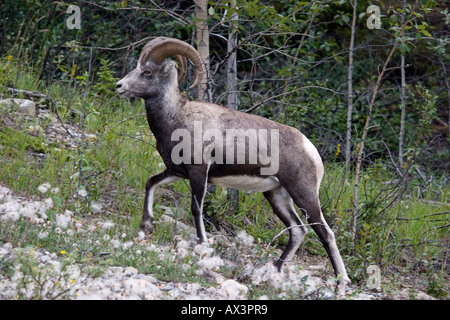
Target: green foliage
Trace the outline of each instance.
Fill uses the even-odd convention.
[[[18,257],[15,263],[19,267],[15,274],[10,276],[18,277],[17,290],[18,294],[17,299],[40,300],[44,300],[66,299],[71,298],[70,292],[74,283],[72,275],[73,269],[69,268],[70,261],[66,258],[58,267],[52,266],[45,266],[38,261],[34,256],[34,252],[31,247],[30,249],[22,249],[17,252]]]
[[[436,117],[436,109],[435,104],[437,96],[431,94],[429,90],[423,87],[422,83],[418,83],[417,88],[417,90],[421,98],[423,98],[424,102],[422,106],[421,115],[421,117],[419,121],[419,125],[421,128],[425,128],[429,126],[434,118]]]
[[[110,67],[110,62],[107,60],[101,60],[101,65],[97,74],[97,80],[92,89],[98,94],[102,96],[110,96],[115,95],[115,90],[117,81],[121,79],[113,77],[112,72],[109,67]]]
[[[405,8],[381,0],[382,30],[366,29],[366,3],[359,2],[353,72],[354,107],[352,125],[352,153],[356,153],[366,117],[368,101],[381,65],[394,44],[398,45],[377,97],[369,131],[358,197],[360,210],[355,246],[351,244],[349,230],[352,206],[352,176],[343,167],[347,112],[348,50],[353,9],[349,1],[238,1],[236,9],[231,8],[231,1],[210,1],[208,9],[211,35],[211,69],[213,101],[224,104],[227,95],[222,68],[227,54],[225,39],[232,26],[238,30],[238,85],[240,108],[298,128],[315,143],[326,163],[326,172],[321,189],[321,201],[326,219],[335,231],[338,244],[353,280],[363,282],[369,264],[411,272],[420,261],[429,261],[425,274],[428,292],[440,298],[447,297],[448,215],[448,174],[449,168],[448,127],[440,128],[448,122],[448,81],[450,54],[447,33],[450,17],[448,10],[435,1],[409,1]],[[187,276],[197,281],[194,268],[185,271],[182,266],[193,261],[160,259],[156,252],[117,251],[103,237],[118,237],[125,233],[124,243],[135,233],[140,221],[145,183],[148,177],[164,169],[145,120],[142,103],[119,100],[114,93],[116,81],[134,66],[145,37],[161,36],[174,37],[190,42],[195,33],[194,6],[181,2],[176,10],[167,2],[156,8],[141,1],[102,1],[95,4],[79,2],[83,15],[82,30],[68,30],[65,24],[67,2],[20,1],[2,3],[0,13],[2,20],[0,58],[0,97],[12,97],[11,87],[45,93],[49,98],[35,102],[43,109],[51,109],[52,119],[30,119],[11,116],[12,110],[1,109],[0,130],[0,182],[28,195],[38,195],[37,187],[44,181],[61,189],[57,195],[50,195],[55,206],[49,211],[50,221],[66,209],[74,211],[78,219],[87,218],[94,222],[112,218],[117,226],[112,230],[94,232],[90,243],[79,235],[67,241],[52,228],[47,238],[39,239],[39,228],[21,220],[15,225],[0,224],[0,240],[40,246],[58,251],[65,250],[79,261],[90,252],[115,251],[109,264],[127,264],[162,277],[177,279]],[[288,238],[283,225],[274,215],[262,195],[240,193],[234,202],[223,188],[217,187],[206,208],[207,231],[235,235],[242,229],[255,238],[257,246],[252,256],[271,258],[275,246],[284,247]],[[76,149],[67,149],[62,142],[49,142],[43,133],[53,120],[80,126],[83,132],[95,135],[92,141],[75,140]],[[159,204],[176,207],[177,218],[190,225],[190,189],[184,181],[167,188],[168,197],[159,197]],[[400,124],[400,54],[406,57],[406,94],[405,165],[400,169],[397,159]],[[177,233],[171,224],[159,223],[152,239],[158,245],[169,245]],[[325,255],[322,245],[311,231],[302,249],[312,254]],[[92,204],[102,199],[107,203],[102,213],[91,212]],[[32,277],[35,264],[24,255],[24,271]],[[10,262],[1,260],[0,271],[9,276],[13,271]],[[157,218],[166,211],[155,204]],[[232,13],[239,14],[239,20],[231,23]],[[402,38],[400,32],[404,21],[408,21]],[[260,292],[268,295],[272,288],[264,287]],[[78,196],[79,190],[87,190],[87,197]],[[72,247],[74,243],[84,247],[79,252]],[[239,268],[226,271],[233,276]],[[45,272],[41,269],[40,279],[45,279]]]

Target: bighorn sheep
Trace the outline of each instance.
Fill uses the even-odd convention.
[[[189,179],[192,193],[191,209],[194,217],[199,243],[207,240],[202,214],[203,204],[207,183],[244,190],[262,192],[276,214],[288,228],[290,236],[287,246],[275,265],[280,271],[284,262],[292,259],[308,231],[294,209],[293,202],[299,207],[325,247],[339,281],[341,292],[349,280],[332,231],[324,219],[319,202],[319,187],[324,171],[320,155],[311,142],[299,131],[292,127],[280,124],[265,118],[232,110],[212,103],[197,101],[189,101],[181,95],[178,85],[183,79],[186,73],[186,57],[194,64],[196,72],[192,88],[200,83],[204,69],[202,61],[197,51],[190,45],[180,40],[161,37],[148,42],[141,51],[137,67],[117,83],[116,91],[122,97],[139,97],[144,98],[148,124],[157,141],[157,149],[166,166],[166,170],[149,178],[146,185],[143,215],[140,229],[147,233],[153,232],[153,200],[155,188],[163,184],[172,183],[181,179]],[[177,78],[176,62],[166,59],[170,56],[175,56],[179,62],[180,74]]]

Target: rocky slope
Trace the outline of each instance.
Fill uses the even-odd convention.
[[[0,299],[31,299],[35,298],[54,299],[152,299],[239,299],[268,299],[268,295],[255,296],[250,294],[252,288],[263,286],[277,290],[277,299],[290,299],[293,292],[302,292],[300,297],[310,299],[434,299],[418,290],[404,288],[388,295],[382,290],[370,290],[352,285],[348,288],[346,296],[335,296],[335,281],[329,279],[330,272],[325,270],[326,258],[308,256],[287,265],[283,273],[277,273],[270,262],[262,265],[249,264],[245,266],[245,275],[231,279],[221,274],[222,268],[237,262],[228,260],[224,254],[216,251],[212,244],[196,245],[193,237],[176,237],[172,246],[159,247],[138,237],[133,241],[124,242],[121,247],[137,245],[138,251],[145,250],[157,252],[163,259],[192,257],[192,265],[186,264],[185,268],[197,267],[196,273],[202,281],[163,281],[151,274],[140,273],[136,268],[128,266],[110,266],[102,268],[101,272],[96,272],[82,264],[74,263],[74,259],[65,258],[65,252],[50,252],[43,248],[25,247],[10,243],[4,236],[0,241]],[[0,223],[4,224],[16,221],[21,217],[28,219],[32,223],[42,224],[42,238],[45,234],[46,211],[52,204],[51,198],[37,200],[17,196],[8,187],[0,186]],[[57,215],[55,221],[60,228],[66,227],[67,233],[72,220],[66,212],[64,215]],[[237,237],[240,244],[250,248],[254,245],[253,238],[244,232],[240,232]],[[237,260],[246,261],[249,250],[238,249],[240,256]],[[193,231],[191,227],[178,222],[185,235]],[[168,213],[165,218],[170,222],[174,222]],[[213,242],[220,238],[212,236]]]

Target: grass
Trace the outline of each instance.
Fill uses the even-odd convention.
[[[47,224],[33,224],[21,217],[16,223],[1,223],[0,228],[0,242],[10,242],[17,246],[36,246],[55,252],[65,251],[69,257],[80,263],[87,260],[93,265],[123,265],[134,266],[142,272],[151,273],[162,279],[201,281],[196,274],[195,256],[173,259],[175,230],[172,224],[159,223],[149,241],[156,247],[165,248],[166,253],[144,250],[137,245],[126,247],[132,240],[140,223],[145,185],[147,178],[163,170],[164,166],[156,150],[154,139],[147,126],[142,101],[119,100],[97,85],[98,93],[92,88],[84,88],[80,79],[52,85],[47,90],[39,83],[31,70],[18,71],[17,62],[10,59],[0,59],[0,92],[8,96],[7,86],[48,93],[50,98],[37,102],[42,108],[51,110],[49,118],[27,118],[15,114],[0,105],[0,113],[4,115],[0,121],[0,183],[26,197],[52,198],[52,203]],[[448,232],[450,187],[437,178],[425,188],[421,178],[413,176],[403,183],[394,183],[398,178],[388,165],[380,161],[365,170],[360,183],[360,216],[358,220],[358,237],[354,246],[350,243],[349,222],[351,218],[352,198],[351,174],[344,180],[345,170],[341,164],[328,163],[321,189],[321,201],[326,219],[335,231],[338,243],[353,281],[362,283],[366,278],[365,269],[371,264],[378,264],[388,277],[394,278],[397,273],[414,272],[426,260],[425,277],[429,291],[438,297],[446,297],[448,293]],[[249,254],[255,261],[272,259],[273,248],[287,244],[286,232],[274,239],[284,228],[261,194],[240,193],[235,203],[225,189],[217,187],[211,196],[206,210],[207,230],[233,236],[243,229],[255,239],[255,245]],[[177,219],[181,222],[192,224],[190,212],[190,190],[185,180],[160,188],[155,206],[157,219],[165,211],[160,205],[172,207]],[[48,141],[48,132],[55,124],[62,125],[78,127],[80,135],[73,142],[75,147],[68,149],[62,141]],[[243,265],[235,248],[229,245],[233,240],[215,246],[223,257],[236,262],[236,268],[221,269],[229,278],[241,274]],[[310,231],[301,249],[313,254],[326,255],[317,237]],[[57,218],[71,210],[71,229],[58,230]],[[255,297],[270,291],[270,287],[254,286],[249,296]],[[43,195],[37,188],[44,183],[48,183],[59,192],[46,191]],[[101,228],[105,220],[114,224],[112,228]],[[46,237],[42,237],[43,227],[48,228]],[[89,140],[81,138],[86,134],[91,134]],[[102,210],[93,210],[99,203]],[[6,267],[0,264],[1,273]]]

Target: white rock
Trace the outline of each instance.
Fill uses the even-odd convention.
[[[146,290],[144,299],[151,300],[159,299],[162,293],[160,289],[155,285],[149,282],[146,282]]]
[[[227,280],[224,276],[213,271],[205,269],[201,269],[197,271],[196,270],[196,274],[201,277],[208,282],[220,284]]]
[[[125,268],[123,272],[123,276],[127,277],[132,276],[138,274],[138,270],[136,268],[132,267],[129,267]]]
[[[31,116],[35,116],[36,114],[36,105],[33,101],[26,99],[13,99],[9,98],[11,99],[6,99],[0,100],[0,105],[5,104],[9,106],[15,106],[15,109],[19,112],[23,114]]]
[[[316,271],[325,271],[325,266],[323,265],[309,265],[308,268],[309,270]]]
[[[124,298],[131,299],[135,296],[139,297],[140,299],[144,299],[151,300],[158,299],[161,294],[161,290],[155,285],[143,279],[128,279],[123,282],[124,284]]]
[[[146,287],[146,281],[145,281],[141,279],[129,279],[124,281],[125,296],[129,296],[136,295],[140,297],[142,299],[144,295],[145,297]]]
[[[109,267],[106,271],[106,275],[117,276],[115,277],[121,276],[123,272],[123,268],[121,267]]]
[[[357,300],[373,300],[374,298],[375,297],[371,295],[363,292],[358,294],[352,299]]]
[[[0,248],[0,259],[2,258],[10,252],[11,251],[5,248]]]
[[[221,283],[219,287],[219,293],[228,299],[234,299],[238,300],[247,299],[248,289],[245,285],[243,285],[234,280],[229,279]]]
[[[148,282],[153,284],[157,284],[158,282],[158,281],[154,276],[150,275],[146,275],[142,277],[142,279]]]
[[[80,277],[81,271],[79,267],[80,266],[74,265],[70,265],[65,268],[65,273],[68,277],[69,282],[71,280],[75,281]]]
[[[1,246],[0,247],[0,259],[3,258],[3,257],[11,252],[13,248],[11,243],[6,243]]]

